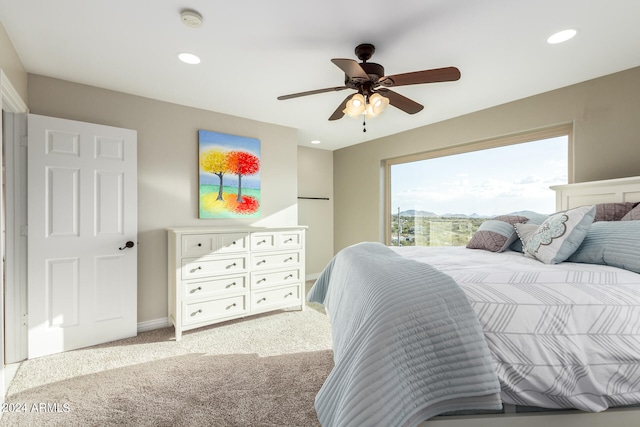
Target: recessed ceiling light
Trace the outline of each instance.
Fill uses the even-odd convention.
[[[193,54],[189,53],[180,53],[178,56],[181,61],[188,64],[198,64],[201,62],[199,57]]]
[[[564,42],[569,40],[575,36],[579,30],[575,29],[567,29],[556,33],[552,35],[547,39],[547,43],[551,44],[555,44]]]
[[[313,140],[312,139],[311,144],[319,144],[322,143],[318,140]]]

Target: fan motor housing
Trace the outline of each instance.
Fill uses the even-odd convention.
[[[359,85],[367,81],[373,84],[377,84],[380,77],[384,76],[384,68],[381,64],[367,62],[363,62],[359,64],[368,76],[370,78],[367,80],[359,77],[355,77],[351,78],[345,74],[345,85],[351,88],[357,89]]]

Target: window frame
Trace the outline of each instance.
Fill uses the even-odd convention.
[[[385,245],[390,246],[392,241],[391,230],[391,167],[395,165],[453,155],[461,154],[495,148],[564,136],[567,138],[568,183],[574,183],[573,168],[574,141],[573,136],[573,123],[569,123],[546,128],[498,137],[442,148],[387,159],[383,160],[384,166],[384,210],[383,214],[384,240]]]

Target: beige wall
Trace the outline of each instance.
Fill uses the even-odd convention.
[[[151,321],[167,317],[167,242],[165,228],[170,226],[279,225],[298,225],[297,198],[297,146],[295,129],[230,116],[30,74],[28,78],[29,90],[28,102],[31,113],[138,130],[138,322]],[[198,147],[197,132],[200,128],[208,130],[256,138],[261,141],[261,218],[249,220],[216,219],[198,220]]]
[[[349,245],[362,241],[383,241],[383,178],[381,164],[385,159],[517,133],[572,122],[574,131],[574,182],[580,182],[640,175],[640,82],[640,67],[618,73],[416,129],[343,149],[334,152],[334,187],[335,207],[334,248],[335,252]]]
[[[306,272],[307,278],[315,278],[332,258],[333,254],[333,152],[305,147],[298,147],[298,195],[304,197],[315,197],[326,198],[330,200],[313,200],[303,199],[298,201],[299,215],[299,224],[308,226],[306,246]]]
[[[0,22],[0,68],[9,80],[20,97],[26,102],[27,98],[27,74],[22,63],[9,38],[2,24]]]

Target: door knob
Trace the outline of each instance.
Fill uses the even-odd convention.
[[[130,241],[127,241],[124,247],[120,247],[119,250],[123,250],[127,248],[131,248],[134,247],[134,242]]]

